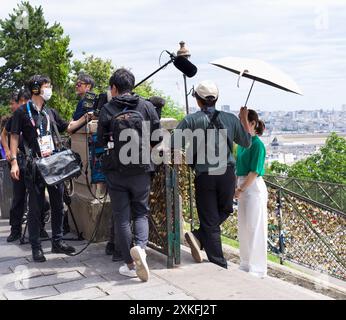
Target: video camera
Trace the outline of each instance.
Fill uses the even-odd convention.
[[[84,111],[91,112],[93,112],[94,116],[98,117],[101,109],[108,101],[107,98],[107,93],[102,93],[98,95],[96,93],[92,92],[86,92],[84,97],[82,106]]]

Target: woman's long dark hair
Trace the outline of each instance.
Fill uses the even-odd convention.
[[[257,135],[261,136],[263,133],[265,129],[265,123],[261,120],[260,120],[256,111],[251,109],[249,109],[248,112],[248,121],[250,122],[254,121],[256,122],[255,131]]]

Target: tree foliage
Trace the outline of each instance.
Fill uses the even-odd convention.
[[[183,109],[174,102],[171,97],[164,95],[163,92],[153,88],[151,82],[144,82],[144,83],[135,89],[134,92],[141,96],[145,98],[149,98],[153,96],[159,96],[163,98],[166,102],[164,107],[163,107],[161,116],[164,118],[172,118],[176,119],[180,122],[184,117],[185,113],[184,115]]]
[[[42,7],[32,7],[28,1],[23,1],[15,7],[7,19],[0,20],[0,58],[4,59],[4,64],[0,66],[0,105],[7,105],[11,93],[24,87],[27,80],[35,74],[44,74],[50,77],[53,87],[53,95],[48,104],[53,107],[66,119],[70,119],[76,107],[78,100],[75,90],[76,78],[81,71],[87,73],[94,79],[96,84],[93,91],[99,94],[107,89],[110,76],[115,70],[111,60],[104,59],[83,53],[84,57],[80,60],[72,60],[72,53],[69,48],[70,40],[69,36],[64,35],[63,29],[59,23],[49,24],[45,19]],[[151,83],[147,82],[136,89],[136,92],[146,98],[154,95],[161,96],[167,101],[162,113],[162,117],[171,117],[181,120],[184,116],[183,110],[172,99],[161,92],[153,88]],[[0,107],[0,113],[5,114],[9,112],[9,107]]]
[[[73,84],[74,84],[79,74],[82,72],[89,74],[95,81],[95,87],[93,91],[98,94],[105,91],[109,85],[109,79],[115,70],[111,60],[104,60],[98,57],[94,57],[94,55],[86,55],[83,51],[84,58],[82,61],[78,60],[74,60],[72,66],[72,80]]]
[[[8,102],[8,98],[11,92],[22,88],[30,77],[35,74],[48,74],[54,85],[54,96],[52,101],[58,102],[63,98],[64,94],[65,85],[68,78],[70,67],[70,60],[72,53],[68,48],[70,40],[68,36],[64,36],[62,27],[56,22],[50,27],[44,18],[42,6],[33,8],[29,2],[22,2],[13,11],[8,18],[0,21],[0,57],[4,59],[5,63],[0,67],[0,104],[4,104]],[[25,13],[27,16],[27,22],[20,20]]]
[[[316,153],[304,159],[297,162],[290,166],[274,161],[269,167],[267,173],[272,174],[285,175],[292,177],[326,182],[346,184],[346,139],[333,132],[327,139],[325,145]]]
[[[289,167],[287,164],[281,163],[278,161],[274,161],[268,165],[265,171],[267,174],[282,175],[287,175],[289,168]]]
[[[327,139],[325,145],[316,153],[303,160],[297,162],[291,166],[288,172],[288,176],[294,177],[305,178],[320,181],[346,184],[346,139],[333,132]]]

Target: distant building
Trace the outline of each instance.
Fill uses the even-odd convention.
[[[346,104],[343,104],[342,107],[342,112],[346,112]]]
[[[274,138],[271,143],[270,145],[271,149],[273,152],[277,151],[279,147],[279,143],[277,137],[274,137]]]

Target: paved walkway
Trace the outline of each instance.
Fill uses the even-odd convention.
[[[63,255],[50,253],[50,243],[46,241],[42,243],[48,261],[44,263],[33,263],[31,257],[31,250],[28,244],[21,245],[17,243],[7,244],[6,239],[9,232],[8,220],[0,220],[0,300],[13,299],[61,299],[65,300],[76,299],[139,299],[150,300],[163,299],[185,300],[208,299],[277,299],[302,300],[331,299],[328,297],[308,290],[296,285],[271,277],[259,279],[237,269],[237,264],[230,263],[228,271],[206,261],[200,264],[194,263],[187,247],[182,247],[182,265],[173,269],[166,269],[166,261],[164,256],[152,250],[148,249],[148,262],[151,272],[149,282],[143,283],[137,279],[130,279],[120,275],[117,271],[121,263],[111,262],[111,257],[104,254],[105,243],[92,244],[87,250],[77,257],[68,257]],[[77,247],[82,249],[84,242],[72,242]]]

